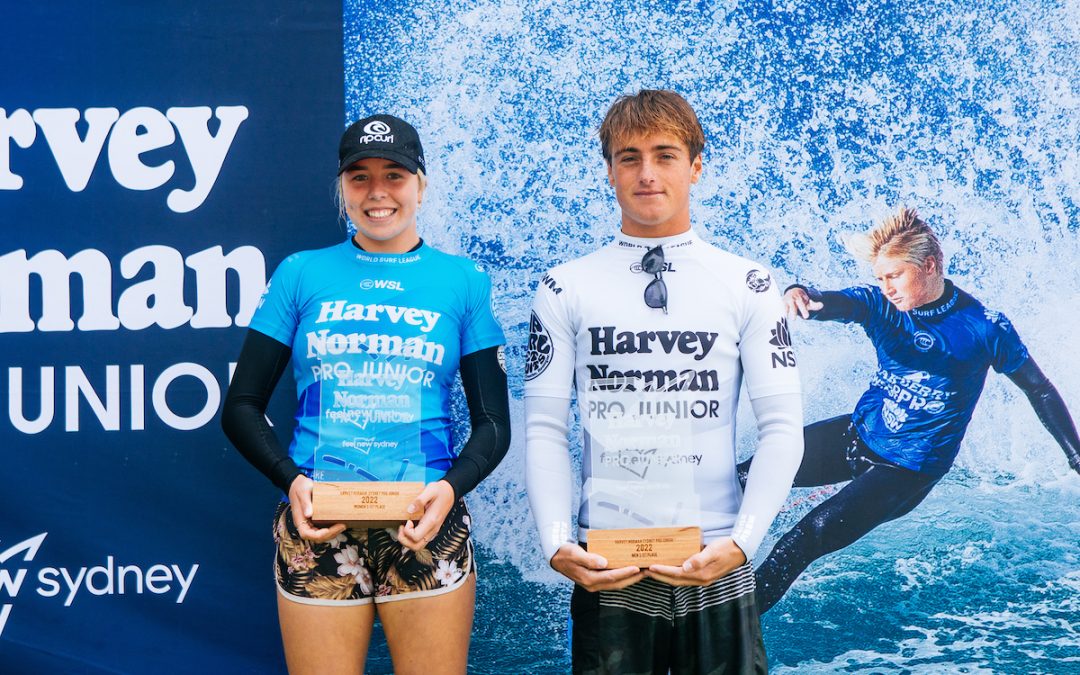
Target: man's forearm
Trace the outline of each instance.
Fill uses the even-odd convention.
[[[792,288],[799,288],[806,292],[811,301],[822,303],[823,307],[818,310],[810,310],[809,318],[813,320],[839,320],[846,321],[851,320],[856,316],[859,306],[853,299],[838,291],[821,291],[815,288],[801,284],[792,284],[785,289],[785,293]]]
[[[759,433],[756,453],[748,475],[743,501],[731,537],[743,551],[748,559],[752,558],[788,495],[803,456],[803,428],[802,403],[800,394],[782,394],[762,397],[751,401],[755,413]]]
[[[571,527],[573,488],[573,474],[569,455],[568,428],[569,399],[549,397],[526,397],[526,488],[531,508],[541,539],[541,546],[546,560],[550,561],[561,545],[574,539]]]

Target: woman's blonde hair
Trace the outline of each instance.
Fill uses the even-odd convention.
[[[348,217],[345,206],[341,186],[341,182],[344,176],[344,173],[336,177],[334,184],[335,199],[338,208],[339,216],[342,220],[348,222]],[[419,192],[422,193],[426,188],[428,182],[424,170],[418,169],[416,173],[419,183]]]
[[[943,254],[937,237],[925,221],[921,219],[914,208],[901,207],[896,213],[888,217],[879,225],[864,234],[854,234],[847,237],[845,243],[851,253],[872,263],[880,255],[901,259],[912,264],[922,266],[929,257],[934,260],[939,271],[943,271]]]

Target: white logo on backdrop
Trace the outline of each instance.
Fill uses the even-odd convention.
[[[74,568],[41,567],[36,574],[38,585],[33,591],[43,598],[64,597],[63,606],[70,607],[83,590],[95,596],[120,596],[132,594],[142,595],[144,590],[157,595],[176,593],[175,604],[182,604],[190,589],[199,565],[194,563],[186,573],[176,564],[154,564],[145,569],[137,565],[118,564],[114,556],[106,555],[104,564]],[[28,575],[26,566],[13,571],[6,568],[6,562],[21,553],[23,562],[32,562],[48,534],[44,532],[9,547],[0,553],[0,594],[13,601],[17,597]],[[0,634],[2,634],[12,610],[13,602],[0,605]]]

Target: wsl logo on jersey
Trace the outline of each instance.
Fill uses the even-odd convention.
[[[772,366],[774,369],[778,367],[792,367],[796,366],[796,361],[792,345],[791,338],[786,318],[782,318],[777,323],[775,328],[771,330],[772,337],[768,342],[778,349],[778,352],[772,354]]]
[[[549,334],[537,316],[533,311],[530,318],[530,332],[526,364],[525,380],[531,380],[543,373],[553,359],[554,346]]]
[[[677,271],[672,262],[665,262],[659,271],[666,273],[673,273]],[[634,273],[642,273],[643,269],[640,262],[635,262],[630,265],[630,271]]]
[[[386,289],[384,290],[405,291],[400,281],[379,279],[365,279],[360,282],[359,287],[365,291]]]

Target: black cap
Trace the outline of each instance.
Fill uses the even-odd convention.
[[[392,115],[380,114],[359,120],[348,127],[341,138],[339,146],[339,175],[354,163],[362,159],[372,157],[389,159],[401,165],[410,172],[415,174],[418,169],[426,173],[426,169],[422,146],[417,132],[410,124]]]

